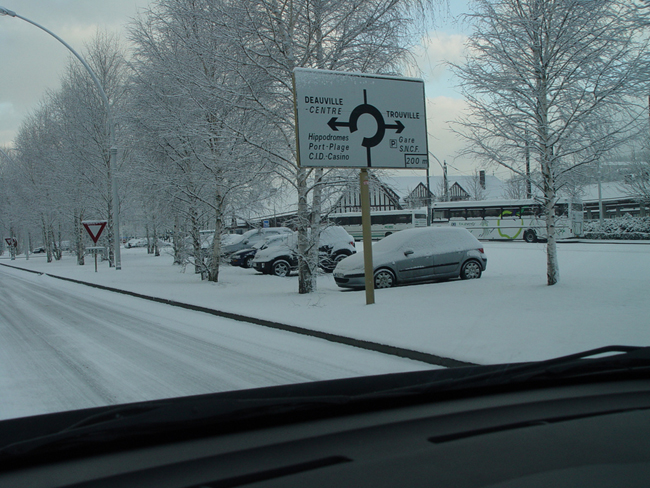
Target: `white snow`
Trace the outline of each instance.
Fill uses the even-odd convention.
[[[74,409],[294,383],[430,369],[428,364],[309,337],[109,292],[44,276],[0,267],[0,282],[5,289],[0,298],[0,420]]]
[[[97,274],[91,266],[76,266],[73,256],[65,256],[62,261],[48,264],[41,255],[0,262],[226,311],[270,319],[293,325],[411,349],[481,364],[545,359],[610,344],[650,345],[650,335],[648,290],[650,283],[650,243],[560,243],[558,247],[561,277],[557,286],[546,286],[546,264],[545,245],[508,242],[484,242],[489,267],[480,280],[457,280],[376,290],[376,304],[366,305],[364,291],[343,291],[337,287],[330,273],[319,276],[317,293],[298,295],[298,276],[283,278],[258,274],[253,270],[222,265],[218,283],[202,281],[189,267],[183,273],[167,253],[157,258],[140,248],[122,250],[122,270],[116,271],[103,262]]]
[[[298,276],[281,278],[223,265],[218,283],[202,281],[198,275],[174,265],[168,247],[159,258],[146,253],[146,248],[122,249],[122,271],[111,270],[104,261],[96,274],[92,265],[77,266],[74,256],[67,255],[59,262],[47,263],[41,254],[11,261],[4,255],[1,263],[184,302],[482,364],[544,359],[611,344],[650,345],[648,290],[650,265],[650,243],[562,243],[558,246],[561,274],[560,284],[546,287],[546,261],[544,244],[484,242],[489,267],[481,279],[422,284],[375,291],[376,304],[366,305],[364,291],[341,291],[328,273],[318,276],[318,293],[298,295]],[[20,271],[2,268],[4,292],[0,296],[0,366],[0,419],[86,407],[314,380],[432,368],[428,365],[254,325],[240,323]]]

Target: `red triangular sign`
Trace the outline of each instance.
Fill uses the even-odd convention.
[[[108,221],[95,221],[93,222],[82,222],[83,225],[93,241],[96,244]]]

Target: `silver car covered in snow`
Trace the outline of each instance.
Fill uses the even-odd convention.
[[[486,268],[487,260],[482,244],[469,232],[465,228],[445,227],[428,227],[422,228],[407,229],[388,236],[373,245],[374,288],[386,288],[401,284],[459,277],[463,279],[479,278]],[[338,286],[346,288],[365,288],[364,262],[363,253],[357,253],[340,261],[334,271],[334,277]]]

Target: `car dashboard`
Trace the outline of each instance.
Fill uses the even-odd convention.
[[[249,486],[264,487],[386,487],[390,486],[491,487],[648,486],[650,471],[650,380],[600,382],[527,389],[506,389],[502,391],[440,396],[404,405],[395,402],[387,408],[383,406],[315,416],[294,415],[279,421],[217,434],[194,435],[187,439],[159,436],[155,444],[128,443],[107,452],[79,454],[71,458],[41,458],[37,462],[14,465],[6,458],[2,458],[0,485],[5,488],[75,487],[204,488]]]

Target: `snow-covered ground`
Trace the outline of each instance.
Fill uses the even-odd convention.
[[[74,409],[304,382],[430,369],[428,364],[295,334],[127,296],[1,266],[0,272],[0,339],[0,419],[34,415]]]
[[[0,262],[49,273],[231,312],[270,319],[285,323],[482,364],[542,359],[611,344],[650,345],[650,303],[648,294],[650,283],[650,243],[617,244],[597,243],[564,243],[559,245],[560,283],[551,287],[546,286],[546,264],[545,245],[508,242],[485,242],[489,268],[479,280],[432,283],[377,290],[375,305],[366,305],[364,291],[343,291],[336,286],[331,274],[319,276],[317,293],[300,296],[296,276],[285,278],[259,275],[253,270],[222,266],[219,283],[202,282],[191,270],[173,266],[170,254],[154,257],[141,248],[122,250],[122,270],[109,269],[104,261],[96,274],[89,258],[85,267],[76,266],[74,256],[65,256],[60,262],[46,263],[43,255],[32,255],[28,261],[21,257],[11,263],[4,255]]]

